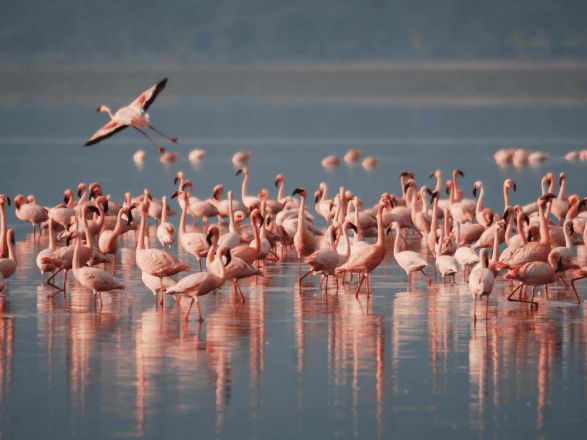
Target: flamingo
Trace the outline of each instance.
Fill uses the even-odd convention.
[[[9,256],[6,258],[0,258],[0,273],[6,282],[6,286],[9,286],[8,278],[16,271],[18,264],[17,256],[15,250],[14,229],[8,229],[7,234],[8,250]]]
[[[368,157],[364,159],[362,163],[362,167],[366,170],[370,170],[374,169],[378,167],[379,158],[375,157]]]
[[[161,222],[157,228],[157,237],[162,245],[164,250],[166,250],[166,246],[169,245],[169,253],[171,252],[171,248],[173,244],[177,238],[177,232],[174,225],[167,221],[167,212],[168,200],[167,196],[162,196],[162,205]],[[132,221],[132,216],[128,222]]]
[[[161,281],[164,289],[170,288],[176,284],[176,281],[171,277],[163,277],[161,280],[159,277],[153,276],[147,273],[148,272],[141,271],[141,278],[146,287],[150,289],[154,296],[155,302],[156,303],[158,302],[157,293],[161,287]],[[144,241],[145,249],[148,249],[150,246],[148,237],[144,237]],[[180,299],[177,297],[176,302]]]
[[[209,199],[212,204],[218,209],[221,223],[223,222],[223,218],[229,216],[229,200],[221,200],[220,197],[225,191],[224,185],[218,185],[214,188],[213,195]],[[233,212],[242,211],[245,215],[249,215],[250,211],[241,201],[233,200],[231,204]]]
[[[165,294],[172,294],[177,293],[183,296],[190,296],[192,301],[184,319],[187,321],[194,301],[196,301],[198,309],[200,323],[204,320],[202,316],[198,297],[203,296],[223,285],[226,279],[227,272],[225,266],[230,264],[231,258],[230,249],[224,245],[216,250],[216,258],[222,263],[222,255],[226,256],[227,264],[220,264],[219,273],[218,275],[211,272],[201,272],[188,275],[181,279],[173,286],[165,290]]]
[[[119,237],[123,230],[123,225],[125,221],[128,226],[132,221],[131,211],[136,205],[135,203],[129,207],[122,208],[118,213],[116,226],[113,231],[108,230],[101,233],[98,240],[98,246],[101,252],[105,255],[111,255],[115,258],[119,248]],[[127,219],[124,221],[122,216],[126,213]]]
[[[321,288],[322,283],[326,278],[326,284],[325,289],[327,293],[329,275],[335,275],[335,270],[339,265],[339,255],[335,246],[335,227],[331,224],[326,231],[326,247],[315,252],[303,260],[311,267],[308,272],[298,279],[298,283],[301,285],[302,279],[311,273],[323,275],[320,287]]]
[[[544,214],[544,207],[547,202],[555,196],[551,193],[546,194],[538,199],[538,214],[540,222],[540,242],[530,242],[512,254],[509,259],[503,261],[498,264],[499,271],[507,266],[512,267],[536,261],[547,262],[551,249],[550,236],[546,221]]]
[[[27,201],[23,195],[18,195],[14,198],[14,202],[16,209],[16,216],[21,220],[31,222],[33,226],[33,236],[35,236],[37,225],[40,233],[41,233],[41,224],[48,219],[48,210],[36,204],[27,203]]]
[[[382,222],[382,214],[384,207],[389,206],[389,201],[386,199],[382,199],[379,204],[377,216],[377,221],[378,233],[376,242],[353,254],[351,254],[346,262],[335,270],[336,275],[347,272],[360,274],[360,278],[355,297],[358,298],[358,293],[365,278],[369,278],[373,270],[378,267],[385,257],[386,253],[384,238],[384,230]],[[367,295],[370,295],[369,279],[366,281],[367,289]]]
[[[198,162],[204,159],[204,157],[206,153],[206,151],[202,149],[193,149],[189,154],[187,159],[191,162]]]
[[[275,215],[280,212],[284,209],[284,205],[276,200],[271,200],[270,197],[269,192],[266,188],[262,188],[258,196],[259,199],[266,202],[266,210],[273,215]]]
[[[141,224],[139,230],[139,238],[136,251],[136,264],[142,271],[147,273],[160,279],[160,290],[163,293],[163,278],[174,275],[180,272],[190,270],[189,266],[183,264],[174,257],[164,251],[157,249],[146,249],[144,242],[146,223],[146,207],[144,203],[139,203],[139,209],[141,220]],[[161,304],[163,301],[163,295],[161,297]]]
[[[223,235],[219,240],[219,246],[228,246],[231,250],[241,245],[241,240],[235,220],[233,209],[233,195],[232,191],[228,191],[228,202],[229,232]]]
[[[454,256],[457,260],[463,269],[463,279],[464,281],[467,269],[471,270],[479,261],[479,257],[475,251],[468,247],[461,246],[456,249]],[[456,221],[456,240],[457,244],[460,243],[460,232],[461,226],[459,221]]]
[[[422,270],[429,265],[418,253],[411,251],[404,251],[400,252],[399,247],[399,239],[402,238],[400,234],[401,229],[398,223],[394,222],[388,230],[390,232],[392,229],[396,230],[396,241],[394,245],[394,256],[399,266],[404,269],[408,277],[408,285],[411,285],[411,273],[421,271],[428,280],[428,285],[431,285],[431,278]]]
[[[249,245],[244,245],[238,246],[231,250],[231,256],[239,258],[252,265],[254,261],[258,258],[261,252],[261,242],[257,223],[258,221],[262,225],[264,221],[258,209],[254,209],[251,213],[251,223],[253,228],[253,232],[255,237],[254,243],[255,243],[254,247]]]
[[[515,183],[510,179],[506,179],[504,182],[503,188],[504,196],[505,210],[506,210],[510,207],[511,207],[509,195],[509,188],[512,188],[515,193],[517,188]]]
[[[350,150],[345,154],[344,158],[345,162],[349,164],[351,163],[358,162],[362,153],[361,150]]]
[[[188,199],[187,193],[183,191],[177,191],[172,194],[171,198],[179,197],[184,199],[184,207],[181,214],[178,234],[181,245],[186,251],[196,257],[198,261],[200,273],[202,270],[201,259],[207,255],[209,249],[209,245],[206,239],[206,234],[194,232],[187,233],[186,228],[186,223]]]
[[[0,258],[4,258],[8,257],[7,227],[7,222],[6,217],[5,208],[4,204],[7,203],[9,207],[11,203],[10,198],[4,195],[0,195],[0,213],[1,217],[0,222]]]
[[[166,150],[156,144],[141,128],[148,127],[169,140],[173,143],[177,143],[177,138],[170,138],[166,136],[149,124],[149,116],[146,112],[157,96],[162,91],[169,79],[165,78],[143,93],[134,101],[130,105],[121,108],[114,114],[104,105],[98,107],[96,112],[107,112],[110,116],[112,120],[95,133],[84,146],[90,146],[110,137],[128,127],[133,127],[147,138],[155,146],[162,155]]]
[[[244,165],[248,163],[251,156],[252,156],[252,152],[248,151],[249,152],[238,152],[233,155],[232,160],[233,165],[236,167]]]
[[[325,158],[321,162],[323,167],[327,169],[331,169],[336,168],[341,165],[340,164],[340,160],[337,156],[331,155],[330,155]]]
[[[250,211],[253,207],[253,205],[260,206],[260,199],[257,197],[247,195],[247,188],[249,177],[249,170],[246,166],[237,171],[236,175],[243,174],[245,175],[242,185],[242,202]]]
[[[196,226],[196,217],[201,217],[203,221],[203,224],[206,228],[208,225],[208,217],[218,216],[219,212],[215,205],[209,200],[199,200],[196,198],[191,196],[193,188],[193,184],[190,180],[186,180],[184,184],[180,186],[180,189],[187,187],[189,188],[188,195],[189,204],[188,211],[192,215],[193,219],[193,225]]]
[[[476,322],[476,308],[477,298],[481,299],[483,295],[487,297],[486,318],[487,319],[488,300],[494,286],[494,275],[492,271],[488,269],[488,252],[486,248],[481,248],[479,256],[481,267],[474,269],[469,276],[469,289],[474,299],[474,319]]]
[[[65,293],[68,273],[72,268],[73,264],[73,257],[75,249],[74,245],[59,248],[48,257],[42,258],[41,261],[44,265],[48,263],[60,268],[47,280],[47,284]],[[80,257],[82,264],[85,264],[91,260],[94,252],[93,247],[93,237],[89,230],[87,220],[87,215],[90,211],[95,212],[99,210],[95,207],[87,204],[80,213],[84,230],[86,235],[87,241],[86,246],[81,246]],[[60,288],[50,281],[64,269],[64,281],[63,288]],[[77,217],[75,215],[70,218],[72,224],[72,230],[78,230],[79,224]]]
[[[561,171],[559,180],[560,188],[558,197],[552,200],[552,204],[551,211],[553,215],[559,219],[560,226],[563,226],[564,221],[566,215],[570,208],[570,206],[568,202],[568,198],[565,194],[566,184],[566,176],[564,172]]]
[[[477,181],[474,185],[472,192],[474,197],[477,197],[477,191],[480,191],[475,210],[475,215],[478,223],[487,228],[489,227],[490,223],[487,219],[492,217],[497,220],[495,213],[489,208],[485,208],[483,204],[484,194],[484,186],[481,181]]]
[[[442,255],[441,247],[442,247],[445,235],[444,228],[440,228],[440,234],[438,240],[435,256],[436,254],[436,266],[442,275],[443,283],[444,285],[446,276],[452,276],[454,282],[456,273],[458,273],[459,269],[459,261],[454,257],[450,255]],[[445,217],[445,221],[447,220]]]
[[[319,192],[315,199],[315,209],[318,214],[325,218],[328,227],[329,223],[330,225],[330,220],[334,218],[334,213],[332,212],[333,200],[328,198],[328,188],[326,183],[322,182],[319,186]]]
[[[514,266],[510,265],[510,271],[503,276],[506,279],[518,280],[521,283],[518,289],[523,285],[528,286],[532,286],[532,296],[529,304],[538,306],[538,303],[534,302],[535,289],[540,285],[545,285],[554,283],[560,278],[560,274],[562,267],[560,263],[560,257],[557,251],[552,251],[548,253],[547,263],[540,261],[535,261],[521,264]],[[515,289],[508,297],[508,301],[513,301],[511,298],[517,289]]]
[[[297,188],[293,191],[292,196],[299,194],[301,198],[300,208],[299,208],[297,228],[294,237],[294,246],[298,255],[299,267],[300,269],[302,256],[309,256],[316,250],[316,240],[313,234],[305,226],[305,204],[307,196],[306,190],[302,188]]]
[[[49,244],[48,248],[46,248],[39,252],[36,259],[36,263],[42,275],[42,285],[45,285],[44,276],[46,272],[52,272],[57,268],[50,263],[43,263],[42,261],[44,257],[49,257],[56,249],[55,244],[54,221],[51,217],[48,221],[49,239]]]
[[[81,238],[77,230],[72,230],[71,237],[75,239],[74,251],[72,265],[72,269],[74,276],[81,285],[91,290],[94,294],[94,299],[97,294],[101,301],[101,292],[116,290],[123,290],[127,288],[118,282],[113,276],[103,270],[93,267],[82,267],[82,257],[80,249],[81,245]]]

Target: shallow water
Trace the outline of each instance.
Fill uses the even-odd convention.
[[[297,258],[293,250],[264,268],[264,276],[242,282],[246,303],[234,302],[230,285],[200,299],[205,321],[199,325],[195,308],[185,323],[189,299],[176,306],[169,297],[161,309],[143,283],[135,263],[133,234],[123,241],[115,265],[105,267],[126,285],[126,290],[103,295],[102,305],[70,275],[66,296],[42,285],[34,257],[47,246],[47,234],[34,240],[31,226],[15,218],[13,205],[7,211],[8,225],[16,230],[19,266],[1,300],[4,317],[0,322],[0,438],[67,438],[84,436],[151,437],[282,438],[472,438],[582,437],[587,425],[586,405],[587,327],[584,313],[585,283],[576,284],[583,302],[577,305],[572,291],[559,284],[538,293],[539,310],[506,299],[510,288],[500,279],[487,303],[476,304],[477,322],[473,321],[473,301],[460,273],[454,283],[428,285],[420,274],[409,287],[405,273],[392,258],[389,243],[387,258],[373,274],[372,294],[368,300],[364,290],[355,300],[356,284],[318,290],[318,277],[297,287]],[[468,194],[476,179],[485,182],[487,205],[500,212],[503,202],[501,186],[505,178],[512,178],[519,186],[511,201],[525,205],[540,195],[540,180],[547,171],[568,174],[568,193],[584,194],[586,164],[565,162],[564,153],[587,145],[583,124],[578,124],[585,111],[509,109],[429,110],[309,106],[267,109],[240,104],[237,109],[206,109],[190,113],[195,125],[179,129],[174,119],[181,111],[159,111],[157,128],[180,137],[178,162],[167,166],[159,163],[155,149],[137,133],[123,133],[92,148],[83,148],[84,135],[76,132],[60,138],[38,128],[5,134],[2,146],[2,194],[35,194],[42,205],[59,204],[65,188],[76,189],[80,182],[100,181],[114,200],[121,201],[126,190],[138,196],[147,187],[155,197],[172,194],[174,173],[182,169],[195,184],[194,196],[207,197],[219,182],[239,195],[242,181],[230,159],[235,151],[251,150],[249,193],[256,194],[265,186],[275,198],[274,177],[279,173],[286,177],[286,193],[303,186],[312,194],[323,180],[334,191],[343,184],[372,207],[384,191],[400,193],[399,174],[409,168],[421,184],[436,184],[427,175],[440,168],[448,179],[454,167],[466,172],[461,184]],[[490,160],[495,150],[505,147],[520,147],[548,152],[551,159],[537,167],[500,168]],[[379,168],[367,172],[357,164],[326,171],[319,162],[329,154],[343,155],[349,148],[361,148],[364,156],[379,156]],[[191,165],[186,154],[195,147],[207,149],[203,163]],[[197,271],[195,258],[174,246],[173,253]],[[70,109],[58,110],[54,120],[83,118]],[[131,157],[139,147],[148,153],[144,165],[136,166]],[[585,246],[576,249],[576,263],[587,265]],[[426,245],[412,238],[409,247],[427,255]],[[92,116],[88,136],[104,121]],[[34,111],[43,126],[50,112]],[[159,247],[152,225],[150,242]]]

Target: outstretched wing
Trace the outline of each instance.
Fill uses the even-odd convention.
[[[93,135],[89,141],[85,143],[85,146],[90,146],[110,137],[128,127],[128,125],[119,122],[115,120],[112,120]]]
[[[168,79],[164,77],[164,79],[146,91],[141,94],[138,98],[129,105],[129,107],[134,107],[146,112],[149,107],[153,102],[157,96],[164,88]]]

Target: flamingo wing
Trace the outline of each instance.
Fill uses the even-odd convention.
[[[90,146],[110,137],[128,127],[128,125],[114,119],[100,129],[91,137],[89,141],[85,143],[85,146]]]
[[[141,94],[138,98],[129,105],[129,107],[133,107],[141,110],[146,112],[157,96],[164,88],[168,80],[169,79],[165,78],[146,91]]]

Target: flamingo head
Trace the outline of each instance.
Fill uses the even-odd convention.
[[[297,188],[292,192],[292,196],[299,194],[302,198],[306,198],[307,194],[305,189],[301,188]]]
[[[7,203],[10,207],[11,203],[11,199],[8,196],[2,195],[0,195],[0,204],[2,204]]]
[[[459,170],[454,170],[453,173],[453,177],[459,176],[464,177],[464,175],[463,171]]]
[[[408,177],[409,179],[413,179],[415,178],[413,173],[409,171],[405,171],[400,174],[400,177]]]
[[[21,206],[27,203],[27,201],[23,194],[18,194],[14,199],[15,206],[17,210],[20,209]]]
[[[510,179],[506,179],[506,180],[504,183],[504,187],[507,188],[512,188],[515,193],[517,188],[515,183]]]
[[[566,176],[564,172],[561,172],[559,178],[559,185],[562,185],[562,183],[565,179],[566,181]]]

